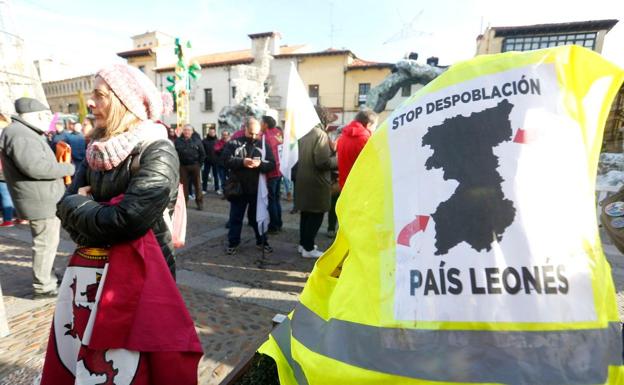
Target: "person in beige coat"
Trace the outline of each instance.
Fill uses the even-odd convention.
[[[322,255],[322,251],[316,249],[315,238],[323,222],[324,213],[329,211],[331,206],[331,171],[337,169],[336,159],[333,155],[329,137],[325,130],[326,122],[322,122],[299,140],[299,152],[297,178],[295,185],[295,209],[300,211],[300,232],[299,251],[304,258],[317,258]]]

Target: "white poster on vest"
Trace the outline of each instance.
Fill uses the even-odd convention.
[[[562,97],[553,64],[541,64],[480,77],[430,93],[395,111],[390,118],[389,143],[391,149],[396,247],[396,281],[394,307],[396,320],[478,322],[570,322],[596,320],[589,266],[588,246],[595,233],[594,189],[588,178],[586,152],[580,127],[562,109]],[[604,85],[597,81],[592,91],[604,94]],[[586,106],[586,112],[598,114],[597,109]]]

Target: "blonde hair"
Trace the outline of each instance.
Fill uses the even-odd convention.
[[[128,110],[125,106],[108,86],[109,109],[105,127],[94,127],[89,136],[93,139],[98,140],[105,140],[130,130],[139,124],[141,121],[135,114]]]

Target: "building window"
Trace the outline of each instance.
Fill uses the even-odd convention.
[[[401,88],[401,96],[403,97],[407,97],[411,96],[411,85],[406,85]]]
[[[236,96],[236,90],[237,92],[236,86],[232,86],[231,89],[231,93],[233,100]]]
[[[319,85],[315,84],[311,84],[308,88],[309,97],[314,98],[312,97],[318,98],[319,94]]]
[[[213,96],[211,87],[210,88],[204,89],[204,106],[203,110],[206,111],[212,111],[213,109]]]
[[[370,83],[360,83],[358,87],[358,95],[357,106],[360,106],[365,104],[367,99],[367,95],[370,90]]]
[[[312,84],[308,86],[308,93],[311,100],[314,105],[318,105],[320,104],[319,95],[319,85],[317,84]]]
[[[566,34],[536,36],[510,37],[504,39],[502,48],[502,52],[515,51],[526,51],[545,48],[574,44],[594,50],[596,41],[596,32],[590,33]]]
[[[138,66],[138,68],[141,72],[145,73],[145,65],[142,65]]]

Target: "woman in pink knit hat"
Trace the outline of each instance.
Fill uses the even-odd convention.
[[[179,160],[174,147],[168,139],[166,127],[156,121],[171,108],[171,100],[164,97],[144,74],[134,67],[118,64],[101,70],[96,74],[94,91],[88,103],[96,120],[84,161],[78,168],[74,180],[63,199],[57,204],[57,213],[64,227],[78,246],[70,260],[60,288],[41,384],[85,383],[99,376],[105,376],[106,383],[149,384],[197,384],[197,363],[201,355],[201,346],[195,332],[193,322],[175,285],[175,265],[171,229],[171,218],[177,197],[179,181]]]
[[[158,240],[172,274],[175,274],[175,263],[170,231],[167,225],[168,219],[163,214],[166,208],[173,209],[178,192],[178,158],[175,149],[167,139],[167,131],[163,125],[156,123],[170,103],[163,103],[163,95],[143,73],[134,67],[118,64],[99,71],[96,75],[93,93],[88,103],[95,117],[95,123],[85,161],[77,171],[75,179],[64,198],[58,205],[58,214],[65,228],[78,245],[103,246],[118,242],[137,238],[152,229]],[[103,206],[101,202],[107,202],[123,193],[124,200],[117,206]]]

